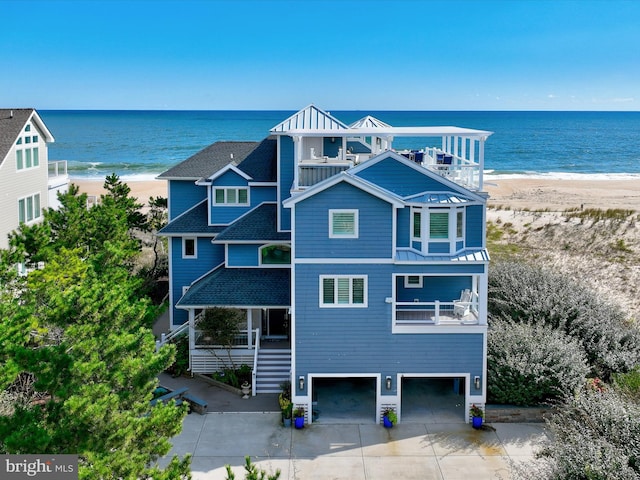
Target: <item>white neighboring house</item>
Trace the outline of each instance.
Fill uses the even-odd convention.
[[[66,161],[48,162],[48,143],[54,142],[54,138],[34,108],[18,108],[16,109],[0,109],[0,248],[4,249],[8,248],[8,234],[18,228],[21,223],[31,224],[41,221],[44,208],[58,208],[57,192],[66,193],[69,183]]]

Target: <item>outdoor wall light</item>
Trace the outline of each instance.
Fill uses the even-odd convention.
[[[304,382],[305,384],[304,376],[299,376],[298,383],[299,381],[299,388],[300,390],[304,390]]]
[[[479,389],[478,390],[482,387],[481,386],[480,376],[475,376],[474,379],[474,383],[475,389]]]
[[[387,390],[391,390],[392,384],[392,377],[390,376],[386,376],[386,388]]]

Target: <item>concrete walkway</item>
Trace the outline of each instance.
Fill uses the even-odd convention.
[[[280,426],[280,413],[228,413],[191,414],[184,419],[184,431],[172,440],[173,448],[169,455],[192,454],[192,471],[194,479],[226,479],[225,465],[230,463],[237,479],[244,479],[244,456],[249,455],[256,465],[270,473],[281,470],[281,480],[334,479],[356,480],[421,479],[465,480],[511,478],[510,463],[533,460],[534,449],[546,439],[544,424],[494,424],[495,430],[473,430],[470,425],[461,423],[399,424],[390,429],[374,424],[312,425],[300,430]]]

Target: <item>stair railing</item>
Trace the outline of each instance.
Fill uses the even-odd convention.
[[[185,322],[185,323],[181,325],[177,328],[167,334],[163,333],[161,334],[161,338],[158,340],[156,340],[156,352],[165,344],[175,338],[184,334],[188,331],[189,326],[189,322]]]
[[[255,331],[256,332],[254,348],[254,363],[252,371],[252,396],[256,396],[257,382],[258,357],[260,346],[260,328],[256,328]]]

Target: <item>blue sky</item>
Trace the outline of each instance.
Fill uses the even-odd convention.
[[[443,1],[429,0],[237,0],[233,1],[93,0],[0,0],[0,107],[30,107],[50,109],[299,109],[312,102],[327,109],[479,110],[640,110],[640,1],[490,0]]]

